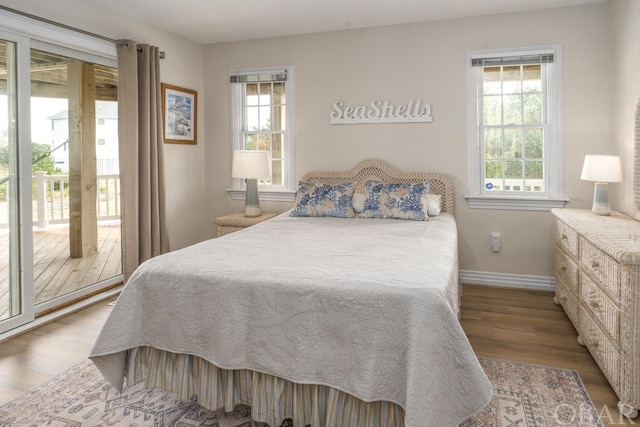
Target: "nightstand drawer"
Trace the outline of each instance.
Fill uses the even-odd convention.
[[[263,213],[256,217],[247,217],[242,213],[235,213],[216,218],[215,222],[217,226],[217,235],[219,237],[244,229],[275,217],[278,214],[270,213]]]
[[[220,237],[246,228],[248,227],[238,227],[230,226],[218,225],[217,228],[217,233],[218,237]]]
[[[579,235],[572,228],[568,226],[560,220],[556,220],[556,225],[555,229],[556,235],[556,240],[558,244],[567,250],[571,254],[576,257],[578,257],[579,251]]]

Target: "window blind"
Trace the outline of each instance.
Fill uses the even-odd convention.
[[[471,65],[475,67],[476,66],[488,67],[493,66],[523,65],[539,64],[554,63],[554,54],[550,53],[546,53],[544,54],[513,56],[499,57],[475,58],[471,58]]]
[[[280,82],[287,82],[287,70],[274,70],[276,71],[254,72],[250,73],[230,74],[230,83],[257,83]]]

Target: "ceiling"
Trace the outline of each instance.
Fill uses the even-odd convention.
[[[467,17],[605,2],[607,0],[177,0],[88,0],[108,8],[202,44],[349,29]]]

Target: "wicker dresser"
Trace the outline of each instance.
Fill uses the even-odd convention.
[[[555,302],[562,306],[578,332],[578,343],[586,346],[620,399],[619,405],[620,412],[630,418],[636,418],[640,405],[640,222],[623,215],[614,212],[609,216],[598,216],[587,210],[565,209],[553,209],[556,220]]]
[[[234,213],[216,218],[215,222],[217,226],[217,233],[218,237],[243,229],[257,224],[272,218],[278,214],[272,213],[263,213],[259,216],[255,217],[245,217],[244,213]]]

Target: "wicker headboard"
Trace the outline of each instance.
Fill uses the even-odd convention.
[[[351,170],[339,172],[320,171],[307,173],[301,179],[302,182],[332,184],[355,183],[355,192],[360,193],[364,193],[365,182],[373,180],[388,183],[413,183],[422,182],[426,180],[430,180],[429,191],[432,194],[438,194],[442,196],[442,211],[454,215],[454,195],[453,186],[447,176],[437,173],[424,173],[402,172],[394,168],[384,161],[376,159],[368,159],[360,162],[354,166]]]

